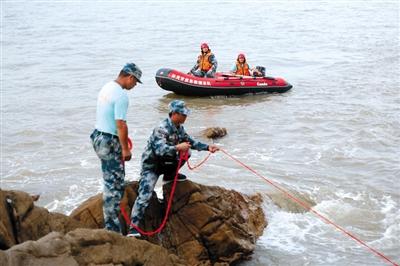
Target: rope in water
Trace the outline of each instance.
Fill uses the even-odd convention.
[[[326,223],[333,225],[337,229],[354,240],[360,244],[365,247],[376,255],[391,264],[395,266],[400,266],[382,253],[370,246],[360,239],[342,227],[338,225],[317,211],[313,209],[311,205],[300,199],[295,197],[286,190],[271,180],[263,176],[256,171],[252,168],[239,160],[229,153],[223,149],[219,150],[224,153],[224,154],[237,163],[257,176],[263,179],[281,192],[293,201],[310,211]],[[125,220],[127,224],[134,228],[143,235],[151,236],[158,233],[162,231],[166,224],[172,204],[172,202],[176,187],[179,171],[183,160],[187,160],[188,167],[191,171],[199,167],[207,161],[211,154],[210,152],[200,163],[193,167],[189,163],[189,156],[188,151],[184,153],[180,153],[178,165],[171,190],[170,196],[168,200],[167,209],[163,220],[160,226],[156,230],[152,231],[144,231],[137,226],[132,223],[121,202],[120,207]]]
[[[312,206],[305,202],[297,198],[281,187],[274,182],[268,179],[257,172],[253,169],[234,157],[226,151],[220,148],[221,152],[222,152],[234,161],[250,171],[257,176],[263,179],[283,193],[292,200],[308,210],[312,212],[325,222],[332,225],[340,231],[368,249],[381,258],[385,260],[391,264],[395,266],[400,266],[397,264],[382,253],[375,249],[370,246],[351,233],[335,223],[324,216],[312,208]]]

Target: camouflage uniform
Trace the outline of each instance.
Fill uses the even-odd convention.
[[[125,172],[121,146],[118,135],[120,132],[117,127],[117,121],[126,121],[127,112],[129,104],[129,99],[125,90],[130,90],[136,85],[133,83],[123,85],[117,81],[122,76],[126,77],[130,75],[134,77],[137,82],[141,83],[142,72],[136,64],[132,63],[127,63],[121,70],[117,80],[108,83],[100,90],[97,101],[96,120],[96,124],[95,129],[90,136],[94,150],[101,161],[101,166],[103,174],[104,183],[103,194],[103,212],[105,229],[118,232],[122,232],[119,220],[120,209],[119,205],[124,192],[124,182]]]
[[[124,192],[124,175],[125,177],[124,163],[122,160],[122,149],[118,137],[110,134],[101,132],[97,130],[94,130],[90,137],[92,141],[93,147],[97,155],[100,159],[103,173],[104,184],[103,195],[103,209],[105,228],[112,231],[121,232],[120,221],[119,223],[118,217],[120,210],[119,204]]]
[[[136,200],[132,211],[131,218],[133,224],[138,225],[139,221],[143,218],[145,209],[147,207],[158,178],[162,174],[166,175],[175,176],[176,169],[165,169],[163,164],[161,162],[166,158],[171,158],[172,160],[177,162],[179,160],[179,156],[175,146],[176,145],[183,142],[190,142],[192,149],[201,150],[208,150],[208,145],[194,140],[186,132],[183,126],[181,125],[177,128],[172,122],[169,117],[161,122],[159,126],[154,129],[149,139],[145,150],[142,156],[142,161],[141,178],[139,182],[139,187],[138,196]],[[183,101],[174,100],[173,102],[183,103]],[[179,112],[184,114],[184,112]]]

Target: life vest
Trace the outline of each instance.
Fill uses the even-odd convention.
[[[210,49],[206,54],[203,54],[203,53],[198,56],[198,61],[197,61],[199,65],[199,69],[206,72],[210,70],[212,68],[213,64],[212,65],[209,59],[212,54]]]
[[[249,65],[246,63],[241,64],[238,62],[236,62],[236,70],[235,74],[240,75],[246,76],[250,76]]]

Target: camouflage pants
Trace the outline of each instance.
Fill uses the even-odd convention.
[[[125,175],[124,164],[122,160],[122,149],[118,137],[103,133],[96,130],[90,136],[92,141],[93,147],[97,155],[101,161],[101,166],[103,174],[104,183],[103,194],[103,210],[105,229],[118,232],[121,232],[121,226],[118,218],[120,211],[119,205],[124,192],[124,179]]]
[[[210,70],[206,72],[207,71],[203,71],[199,69],[192,71],[192,74],[195,76],[200,77],[204,77],[213,78],[215,75],[215,70],[214,72],[211,68]]]
[[[139,225],[139,221],[143,218],[145,210],[147,207],[151,198],[155,186],[159,176],[155,171],[146,170],[141,172],[141,178],[139,181],[138,195],[135,201],[131,214],[131,222],[136,225]]]
[[[158,171],[150,169],[142,170],[141,175],[139,182],[138,195],[133,206],[131,214],[131,222],[136,225],[139,225],[139,222],[143,219],[145,211],[148,205],[158,179],[161,174],[167,174],[162,170]],[[168,175],[173,175],[175,178],[176,168],[175,168],[171,174],[170,169]],[[180,166],[181,167],[186,163],[183,160]],[[156,169],[156,167],[153,168]]]

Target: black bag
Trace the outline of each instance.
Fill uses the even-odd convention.
[[[179,159],[175,156],[168,155],[168,156],[159,157],[157,166],[159,175],[160,174],[169,175],[175,174],[178,166]]]
[[[164,175],[163,179],[166,180],[173,180],[176,174],[179,162],[179,157],[177,156],[163,156],[165,157],[160,157],[158,161],[158,173],[159,175],[163,174]],[[186,162],[187,161],[182,159],[180,167],[182,167]]]

